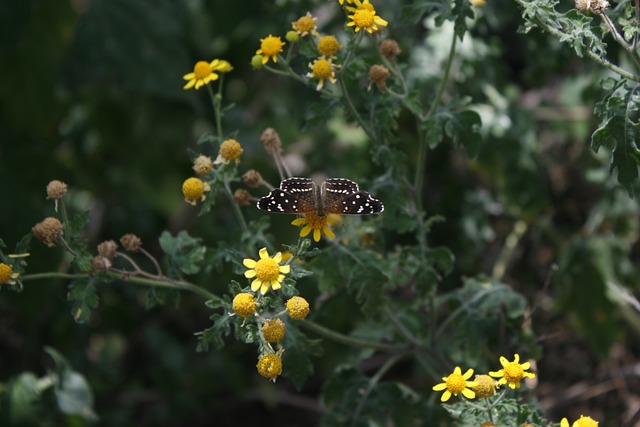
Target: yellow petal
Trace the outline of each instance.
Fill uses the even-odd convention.
[[[319,229],[314,229],[313,238],[315,242],[319,242],[321,237],[321,233]]]
[[[504,370],[501,370],[497,371],[490,371],[489,374],[490,376],[495,377],[500,377],[504,376]]]
[[[462,375],[462,374],[461,370],[459,366],[456,366],[454,369],[453,373],[455,374]]]
[[[466,388],[462,390],[462,393],[466,398],[471,399],[475,398],[475,392],[467,388]]]
[[[269,289],[270,285],[270,283],[265,281],[266,282],[263,282],[261,287],[260,292],[262,295],[266,294]]]
[[[530,369],[530,362],[526,362],[522,364],[521,363],[521,367],[523,370],[527,370]]]
[[[280,263],[282,256],[281,252],[277,252],[274,256],[273,259],[276,263]]]
[[[249,259],[248,258],[243,260],[243,265],[248,268],[255,268],[255,267],[257,263],[255,260]]]
[[[189,89],[193,87],[195,85],[196,81],[195,79],[190,81],[182,88],[185,89]]]
[[[520,357],[519,354],[514,354],[514,363],[519,363],[519,361]]]
[[[324,234],[328,237],[331,238],[335,238],[335,234],[328,228],[330,227],[324,226],[323,229]]]
[[[251,284],[251,290],[255,292],[256,291],[259,289],[262,284],[262,280],[258,279],[255,279]]]
[[[272,282],[271,283],[271,287],[273,290],[277,290],[281,288],[281,284],[279,282],[275,281],[274,281]]]
[[[192,72],[192,73],[185,74],[183,77],[184,80],[190,80],[195,79],[195,73]]]
[[[300,237],[304,237],[308,235],[312,229],[309,225],[304,226],[300,232]]]
[[[304,218],[297,218],[290,223],[295,226],[299,226],[303,225],[307,223],[307,220]]]
[[[448,390],[446,390],[441,397],[441,401],[444,402],[445,402],[449,400],[451,396],[451,392]]]
[[[285,276],[281,274],[279,274],[277,280],[278,284],[282,283],[283,279],[284,281]]]
[[[569,423],[567,419],[568,418],[564,418],[561,420],[560,427],[570,427]]]
[[[503,367],[505,367],[509,362],[505,357],[501,356],[500,358],[500,362]]]
[[[432,390],[437,391],[441,391],[447,388],[447,387],[446,383],[441,383],[432,387]]]
[[[290,272],[290,265],[282,265],[284,266],[280,266],[279,269],[280,272],[286,274]]]
[[[245,277],[248,278],[252,278],[256,276],[256,271],[252,269],[253,270],[247,270],[244,274]]]
[[[264,259],[269,258],[268,252],[266,248],[267,247],[264,247],[260,249],[259,252],[260,259]]]
[[[463,376],[464,379],[466,380],[470,378],[473,374],[474,370],[470,368],[466,372]]]

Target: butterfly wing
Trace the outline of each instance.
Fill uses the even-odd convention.
[[[257,207],[262,210],[279,213],[303,213],[315,210],[315,200],[316,186],[311,179],[294,177],[282,181],[279,188],[273,190],[266,196],[258,200]]]
[[[323,209],[325,213],[343,214],[368,214],[379,213],[384,210],[384,206],[381,201],[375,199],[367,192],[360,190],[358,184],[350,180],[342,178],[330,178],[325,181],[322,188],[323,200]]]

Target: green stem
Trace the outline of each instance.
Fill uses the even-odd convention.
[[[347,108],[354,117],[358,123],[373,142],[378,139],[369,125],[362,117],[357,110],[351,99],[345,83],[343,78],[338,78],[338,81],[343,94]]]
[[[521,220],[516,221],[510,234],[506,237],[504,246],[496,262],[492,271],[492,278],[499,280],[503,278],[510,260],[520,240],[527,230],[528,227],[525,221]]]
[[[229,182],[227,178],[227,173],[224,174],[223,183],[225,193],[233,209],[234,213],[240,224],[243,232],[248,232],[248,227],[242,212],[240,208],[233,198],[233,194],[230,187]]]
[[[157,287],[168,288],[188,291],[199,295],[208,300],[220,300],[220,297],[206,290],[188,282],[167,279],[161,280],[151,279],[133,276],[126,274],[120,273],[106,272],[112,278],[139,285]],[[87,273],[69,273],[51,272],[49,273],[39,273],[24,275],[19,278],[23,281],[49,279],[61,279],[70,280],[88,278],[93,276]]]
[[[394,352],[405,352],[411,348],[406,345],[388,344],[361,339],[351,337],[334,331],[308,320],[304,320],[297,323],[301,326],[326,338],[337,342],[355,347],[371,348],[376,350]]]
[[[206,86],[208,91],[214,112],[215,123],[218,140],[218,142],[222,142],[222,135],[221,108],[221,99],[222,97],[220,92],[216,95],[211,87],[208,83]],[[219,91],[223,90],[222,89],[222,80],[219,86]]]

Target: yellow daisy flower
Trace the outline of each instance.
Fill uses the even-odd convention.
[[[515,389],[520,387],[520,382],[525,378],[534,378],[536,375],[530,372],[524,372],[530,368],[530,363],[526,362],[522,364],[519,364],[519,354],[514,354],[514,362],[509,362],[505,357],[501,356],[500,362],[504,369],[494,372],[489,372],[489,375],[496,378],[500,378],[498,381],[498,386],[503,385],[508,383],[510,388]]]
[[[331,57],[340,50],[343,46],[338,41],[336,37],[332,35],[327,35],[320,38],[317,45],[318,49],[322,56],[327,57]]]
[[[376,11],[373,5],[367,0],[362,1],[358,0],[353,0],[357,7],[351,7],[347,6],[346,9],[353,13],[347,17],[352,21],[347,23],[347,26],[355,26],[355,33],[363,29],[371,34],[373,31],[377,31],[379,30],[378,26],[384,27],[388,25],[388,22],[376,15]]]
[[[290,265],[279,265],[282,259],[282,255],[279,251],[273,258],[270,257],[266,248],[262,248],[259,252],[260,259],[256,261],[248,258],[243,260],[243,265],[249,269],[244,274],[246,278],[255,278],[251,284],[251,288],[255,293],[259,288],[262,295],[266,294],[270,287],[274,290],[280,289],[285,276],[284,275],[290,272]]]
[[[300,237],[306,237],[313,229],[313,237],[314,241],[318,242],[323,232],[328,238],[335,238],[335,235],[328,226],[338,224],[340,221],[340,216],[333,214],[319,216],[314,212],[310,212],[303,215],[304,217],[295,219],[291,224],[295,226],[304,226],[300,232]]]
[[[318,18],[312,16],[310,12],[308,12],[303,16],[296,21],[292,23],[292,27],[301,37],[305,37],[309,34],[318,35],[316,21],[317,23]]]
[[[456,396],[461,392],[466,398],[471,399],[475,398],[475,392],[469,389],[469,387],[475,387],[479,384],[475,381],[467,381],[473,374],[474,370],[469,368],[463,376],[460,367],[456,366],[452,374],[447,377],[441,378],[444,382],[436,385],[431,388],[435,391],[444,391],[440,401],[445,402],[450,399],[451,395]]]
[[[205,85],[219,78],[218,74],[214,72],[214,66],[218,66],[219,60],[215,60],[210,63],[203,61],[199,61],[195,64],[193,72],[184,75],[183,78],[189,82],[182,88],[186,90],[195,87],[196,90]]]
[[[598,426],[598,422],[587,416],[587,417],[581,415],[580,419],[576,420],[572,425],[571,427],[596,427]],[[560,425],[562,427],[569,427],[570,425],[567,419],[568,418],[563,418]]]
[[[271,35],[261,40],[261,47],[255,53],[262,56],[262,64],[266,64],[270,58],[276,63],[278,54],[283,51],[283,48],[285,44],[280,38]]]
[[[333,64],[332,59],[326,59],[322,57],[322,58],[315,59],[313,63],[309,63],[309,67],[312,71],[305,75],[310,78],[314,78],[318,79],[318,83],[316,88],[319,92],[323,88],[325,80],[329,80],[332,83],[336,83],[337,80],[335,76],[335,69],[339,65]]]

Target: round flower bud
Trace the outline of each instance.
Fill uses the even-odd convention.
[[[229,160],[238,160],[242,154],[243,150],[241,144],[237,141],[233,139],[230,139],[223,141],[220,147],[219,153],[224,159]]]
[[[488,398],[494,395],[496,391],[495,384],[495,380],[488,375],[476,375],[474,380],[479,384],[473,388],[477,398]]]
[[[309,313],[309,303],[303,298],[298,296],[294,296],[287,301],[286,305],[286,309],[289,315],[293,319],[299,320],[306,318]]]
[[[258,171],[251,169],[253,170],[249,170],[242,175],[242,180],[245,185],[252,188],[256,188],[264,184],[264,181],[261,175]]]
[[[318,49],[320,53],[324,56],[329,57],[335,54],[339,50],[343,47],[338,41],[335,36],[328,35],[320,38],[318,42]]]
[[[58,200],[62,199],[64,194],[67,192],[67,184],[64,183],[58,180],[53,180],[48,183],[46,190],[47,192],[47,199]]]
[[[232,304],[233,311],[240,317],[247,317],[251,316],[255,313],[256,307],[256,303],[255,299],[253,295],[249,293],[238,293],[234,298]]]
[[[233,196],[234,202],[240,206],[247,206],[251,204],[252,199],[253,199],[251,195],[247,190],[243,189],[238,189],[234,192]]]
[[[13,266],[4,263],[0,263],[0,285],[10,283],[13,277]],[[283,334],[284,336],[284,331]]]
[[[392,39],[385,39],[379,46],[379,52],[385,57],[389,58],[393,58],[397,56],[401,51],[400,47],[396,41]]]
[[[91,262],[93,269],[96,272],[102,272],[108,270],[112,265],[111,261],[107,258],[99,255],[95,257],[94,257]]]
[[[267,320],[262,328],[262,333],[266,341],[271,342],[277,342],[283,339],[285,332],[285,324],[280,319],[275,318]]]
[[[204,201],[206,197],[204,196],[205,188],[205,183],[198,178],[191,177],[184,181],[182,187],[182,191],[184,196],[184,200],[189,203],[195,206],[198,199]]]
[[[194,164],[193,169],[197,175],[202,175],[206,174],[212,170],[213,166],[213,160],[209,157],[204,155],[200,155],[194,160]]]
[[[99,244],[97,247],[98,254],[102,257],[106,258],[111,261],[113,261],[118,246],[114,240],[108,240],[110,241],[105,241]]]
[[[286,40],[293,43],[298,42],[299,38],[299,34],[295,31],[291,30],[292,31],[288,31],[285,36]]]
[[[120,242],[124,248],[128,251],[133,252],[138,252],[142,244],[140,238],[134,234],[126,234],[121,237]]]
[[[57,218],[53,217],[49,217],[42,221],[43,222],[38,223],[32,228],[32,232],[35,238],[39,240],[45,244],[49,247],[53,247],[58,240],[62,237],[63,231],[63,227],[61,223]]]
[[[275,380],[275,378],[281,374],[282,370],[282,362],[280,358],[275,354],[267,354],[260,358],[257,364],[257,369],[259,374],[265,378],[271,380]]]
[[[381,91],[384,91],[386,88],[386,81],[389,76],[390,72],[385,66],[381,65],[374,65],[370,67],[369,76],[371,82],[376,84],[377,88]]]
[[[282,145],[279,135],[275,129],[271,128],[266,128],[262,133],[260,139],[264,147],[268,154],[273,155],[278,155],[281,153]]]
[[[259,69],[263,67],[263,55],[261,55],[257,54],[259,55],[254,55],[251,60],[251,64],[252,68],[257,69]]]

